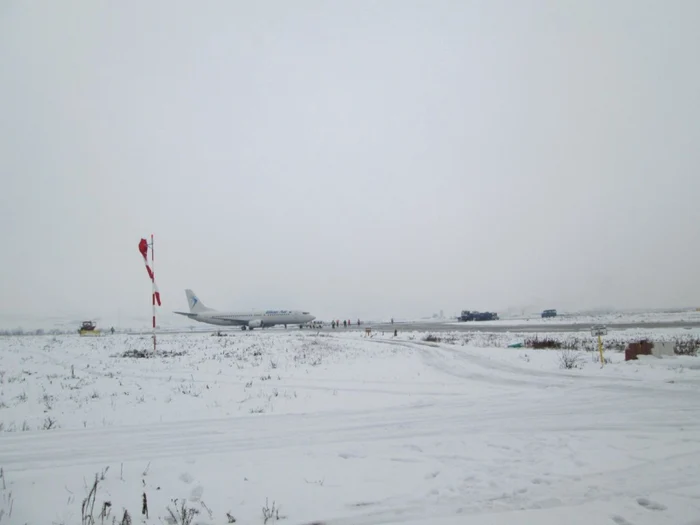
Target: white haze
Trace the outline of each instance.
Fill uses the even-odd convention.
[[[469,309],[700,306],[700,207],[700,2],[568,1],[199,2],[113,2],[3,2],[0,8],[0,165],[1,313],[149,316],[150,285],[136,246],[141,236],[156,235],[156,276],[164,299],[163,314],[187,308],[183,288],[194,288],[206,304],[220,308],[305,308],[322,317],[407,317]]]

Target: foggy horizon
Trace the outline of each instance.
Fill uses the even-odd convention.
[[[158,317],[187,310],[184,289],[192,288],[206,305],[218,309],[304,309],[321,318],[411,318],[469,310],[552,309],[566,310],[700,307],[700,210],[700,140],[699,2],[384,2],[372,4],[318,2],[258,3],[212,1],[196,5],[180,2],[99,4],[84,2],[29,4],[8,1],[0,7],[0,96],[0,169],[2,174],[0,241],[4,247],[0,315],[150,318],[151,285],[137,247],[140,238],[155,234],[155,275],[163,300]]]

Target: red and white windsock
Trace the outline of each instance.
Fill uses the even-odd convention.
[[[154,255],[153,252],[153,236],[151,236],[151,263],[149,266],[148,253],[149,244],[146,239],[142,238],[139,244],[139,250],[143,257],[147,272],[152,282],[152,307],[153,311],[152,316],[152,327],[154,331],[154,350],[156,345],[155,334],[156,323],[155,308],[156,304],[161,307],[161,301],[160,294],[155,281],[153,266]]]

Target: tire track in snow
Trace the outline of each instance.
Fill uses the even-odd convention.
[[[669,493],[676,489],[697,486],[698,480],[695,473],[700,469],[700,448],[692,452],[668,455],[653,462],[644,462],[638,465],[585,475],[555,480],[557,488],[555,497],[547,485],[533,496],[531,487],[493,497],[467,498],[461,494],[443,498],[438,503],[421,499],[402,499],[397,504],[392,501],[399,498],[367,503],[369,510],[346,517],[325,519],[316,522],[323,525],[378,525],[423,520],[427,523],[436,519],[463,516],[466,524],[468,517],[530,510],[578,507],[598,501],[607,501],[616,498],[639,503],[642,507],[648,499],[639,495],[651,493]],[[665,510],[665,505],[653,502],[655,510]],[[633,480],[630,485],[627,480]]]
[[[623,391],[652,392],[656,393],[661,392],[672,394],[676,396],[683,394],[694,397],[697,385],[691,382],[687,385],[676,383],[645,383],[644,379],[615,376],[598,376],[587,374],[579,374],[566,371],[548,371],[519,366],[464,349],[459,349],[430,342],[374,340],[378,343],[402,346],[420,351],[424,357],[426,364],[455,377],[478,380],[499,385],[529,386],[548,388],[582,387],[586,389],[597,388],[618,392]]]
[[[434,343],[413,341],[408,342],[402,341],[375,340],[376,343],[395,345],[418,351],[427,365],[451,376],[463,379],[472,379],[495,385],[518,387],[526,386],[539,388],[564,387],[571,385],[572,381],[562,374],[532,370],[515,366],[474,355],[470,356],[459,350]],[[550,382],[544,383],[540,378],[547,378]]]
[[[91,464],[261,450],[394,440],[404,441],[416,438],[497,433],[506,428],[509,434],[543,432],[658,431],[674,425],[697,429],[699,424],[692,414],[679,414],[675,420],[671,409],[663,422],[657,422],[642,411],[623,421],[619,421],[619,409],[612,404],[583,407],[579,405],[574,413],[568,400],[552,400],[548,403],[535,402],[515,413],[508,399],[498,405],[492,398],[483,403],[452,403],[378,410],[370,413],[323,413],[307,415],[289,415],[190,421],[156,424],[149,426],[130,426],[92,429],[40,431],[3,436],[0,442],[0,463],[15,470],[43,469],[76,464]],[[650,412],[658,411],[658,407],[652,406]]]

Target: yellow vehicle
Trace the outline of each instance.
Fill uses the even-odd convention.
[[[101,333],[96,327],[95,323],[91,321],[84,321],[79,331],[79,336],[99,336]]]

